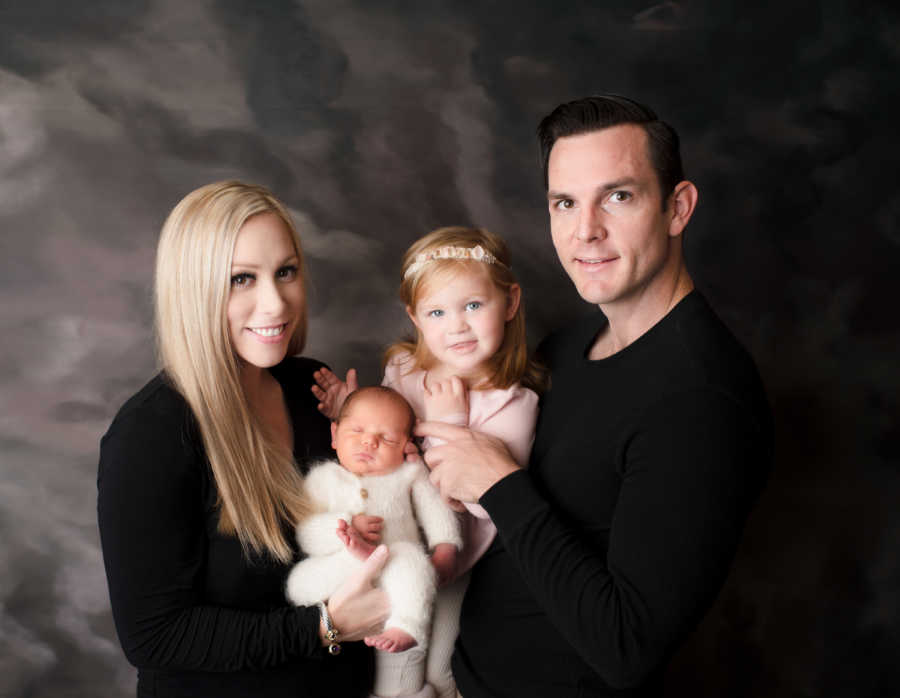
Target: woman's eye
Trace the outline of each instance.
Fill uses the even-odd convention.
[[[279,280],[288,281],[294,280],[298,274],[298,267],[295,265],[288,265],[281,268],[276,272],[276,276]]]
[[[248,286],[254,278],[252,274],[244,272],[246,273],[242,273],[236,274],[231,277],[231,286],[234,287],[240,288]]]
[[[479,309],[483,304],[479,301],[473,301],[466,304],[465,309],[468,311],[473,311]]]
[[[435,318],[442,317],[444,313],[444,311],[440,309],[434,309],[436,310],[432,310],[427,313],[427,317],[433,317]]]

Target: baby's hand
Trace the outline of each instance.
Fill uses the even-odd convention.
[[[430,389],[426,384],[424,398],[425,421],[447,421],[452,417],[454,422],[467,423],[469,405],[466,387],[457,375],[450,378],[432,383]]]
[[[364,561],[369,557],[376,547],[364,540],[358,531],[343,519],[338,519],[336,533],[338,537],[343,543],[351,554],[358,559]]]
[[[457,549],[455,545],[448,543],[443,543],[436,545],[431,557],[431,561],[437,573],[437,586],[441,587],[448,582],[455,576],[457,554]]]
[[[383,518],[375,516],[370,516],[363,514],[355,514],[351,520],[351,525],[360,535],[367,542],[377,546],[381,541],[382,536]]]
[[[347,396],[358,388],[358,383],[356,370],[351,368],[347,371],[346,381],[342,381],[331,371],[324,367],[313,373],[316,384],[311,387],[311,391],[319,401],[318,408],[325,416],[332,420],[336,419]]]

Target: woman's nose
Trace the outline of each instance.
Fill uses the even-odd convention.
[[[277,316],[281,314],[285,306],[285,301],[282,295],[282,291],[278,284],[274,282],[260,284],[259,291],[258,305],[260,310],[265,313],[273,316]]]

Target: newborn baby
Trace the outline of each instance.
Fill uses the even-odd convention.
[[[389,546],[390,557],[378,580],[389,597],[392,611],[381,634],[367,640],[367,644],[385,652],[399,652],[427,642],[431,609],[438,577],[443,580],[451,576],[461,541],[457,519],[428,478],[428,470],[421,461],[404,461],[404,454],[415,418],[412,408],[400,394],[389,388],[374,386],[357,389],[347,397],[336,421],[332,423],[332,447],[337,451],[338,461],[324,461],[314,466],[304,481],[315,512],[298,524],[297,535],[301,550],[309,556],[295,566],[288,577],[287,595],[296,605],[310,605],[327,600],[344,579],[362,564],[363,556],[352,552],[366,546],[365,540],[376,538],[379,525],[383,542]],[[431,560],[425,551],[419,532],[420,526],[432,551]]]

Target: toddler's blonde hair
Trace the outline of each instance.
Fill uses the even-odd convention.
[[[511,255],[505,242],[498,236],[483,228],[452,226],[434,230],[413,243],[403,257],[399,295],[405,306],[414,312],[417,304],[426,293],[437,285],[461,273],[486,273],[493,284],[508,297],[511,289],[517,282],[511,270]],[[475,389],[506,389],[517,382],[538,392],[543,391],[546,381],[546,370],[528,354],[525,321],[524,304],[521,300],[513,318],[506,323],[503,341],[497,352],[488,361],[487,376]],[[385,365],[399,355],[410,354],[412,366],[408,370],[429,370],[437,363],[417,328],[415,339],[406,339],[390,345],[385,354]],[[479,246],[497,260],[492,263],[464,258],[434,258],[423,264],[416,263],[419,255],[433,253],[443,247],[474,248]],[[414,264],[414,271],[407,273]]]

